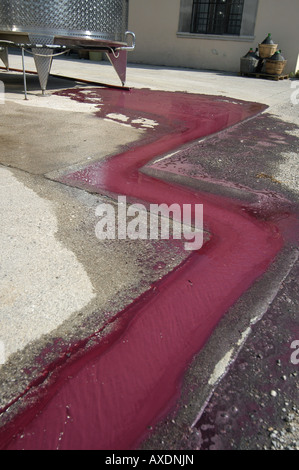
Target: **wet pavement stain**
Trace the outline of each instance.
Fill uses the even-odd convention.
[[[268,212],[263,215],[260,207],[259,216],[244,202],[203,192],[160,180],[142,173],[141,168],[159,155],[164,155],[184,144],[224,130],[256,115],[266,108],[262,105],[182,93],[152,92],[148,90],[117,91],[92,89],[90,97],[77,90],[60,92],[66,96],[81,101],[101,97],[101,109],[97,112],[100,118],[116,113],[129,117],[131,122],[140,117],[160,123],[148,130],[144,140],[117,155],[60,178],[60,182],[90,191],[112,196],[125,195],[132,201],[140,200],[147,203],[203,204],[205,228],[211,237],[199,252],[192,253],[186,261],[120,314],[117,328],[108,336],[95,343],[88,353],[61,373],[45,398],[6,433],[5,447],[11,449],[135,449],[148,433],[148,427],[153,425],[173,407],[179,395],[182,376],[194,355],[202,348],[221,318],[243,293],[266,271],[282,248],[289,230],[282,230],[285,224],[294,224],[291,214],[282,213],[270,196],[267,201]],[[21,434],[11,441],[12,435],[22,428]]]
[[[293,339],[298,337],[299,333],[298,310],[298,301],[294,301],[294,292],[298,294],[298,281],[299,268],[298,261],[293,273],[280,287],[281,294],[273,303],[264,317],[259,324],[254,326],[251,336],[243,350],[218,388],[207,407],[195,426],[195,431],[192,444],[188,443],[189,450],[193,446],[200,450],[244,450],[248,449],[271,450],[298,450],[298,440],[292,430],[292,424],[298,416],[298,365],[292,363],[291,358],[292,351],[291,346]],[[241,398],[236,392],[241,383],[244,393]]]

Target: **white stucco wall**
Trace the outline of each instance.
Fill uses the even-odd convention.
[[[255,28],[253,34],[240,37],[206,37],[187,34],[178,34],[180,18],[180,10],[181,0],[130,0],[130,11],[129,28],[136,33],[137,41],[136,50],[129,55],[130,62],[158,65],[189,67],[200,69],[219,70],[235,72],[239,71],[240,65],[240,59],[251,47],[255,48],[265,37],[270,32],[288,60],[286,72],[296,71],[299,67],[299,30],[298,26],[299,12],[299,0],[258,0],[257,14]],[[255,4],[256,0],[246,0],[251,3]]]

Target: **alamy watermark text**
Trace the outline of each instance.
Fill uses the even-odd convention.
[[[178,204],[166,205],[168,204],[150,204],[149,210],[142,204],[137,204],[127,205],[127,200],[125,196],[119,196],[117,205],[102,203],[96,209],[96,216],[101,219],[97,222],[95,231],[97,238],[101,240],[110,239],[119,239],[144,240],[148,239],[153,240],[170,240],[168,239],[184,240],[184,249],[190,251],[199,250],[203,244],[203,205],[199,204],[184,204],[181,206]]]

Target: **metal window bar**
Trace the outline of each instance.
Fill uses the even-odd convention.
[[[240,33],[242,21],[244,4],[244,0],[194,0],[193,5],[191,21],[191,33],[204,34],[215,34],[220,35],[224,34],[235,35],[239,35]]]

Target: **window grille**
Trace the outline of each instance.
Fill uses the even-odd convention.
[[[232,35],[240,35],[244,3],[244,0],[194,0],[193,4],[191,26],[191,33],[202,34],[212,34],[221,35],[225,34]]]

